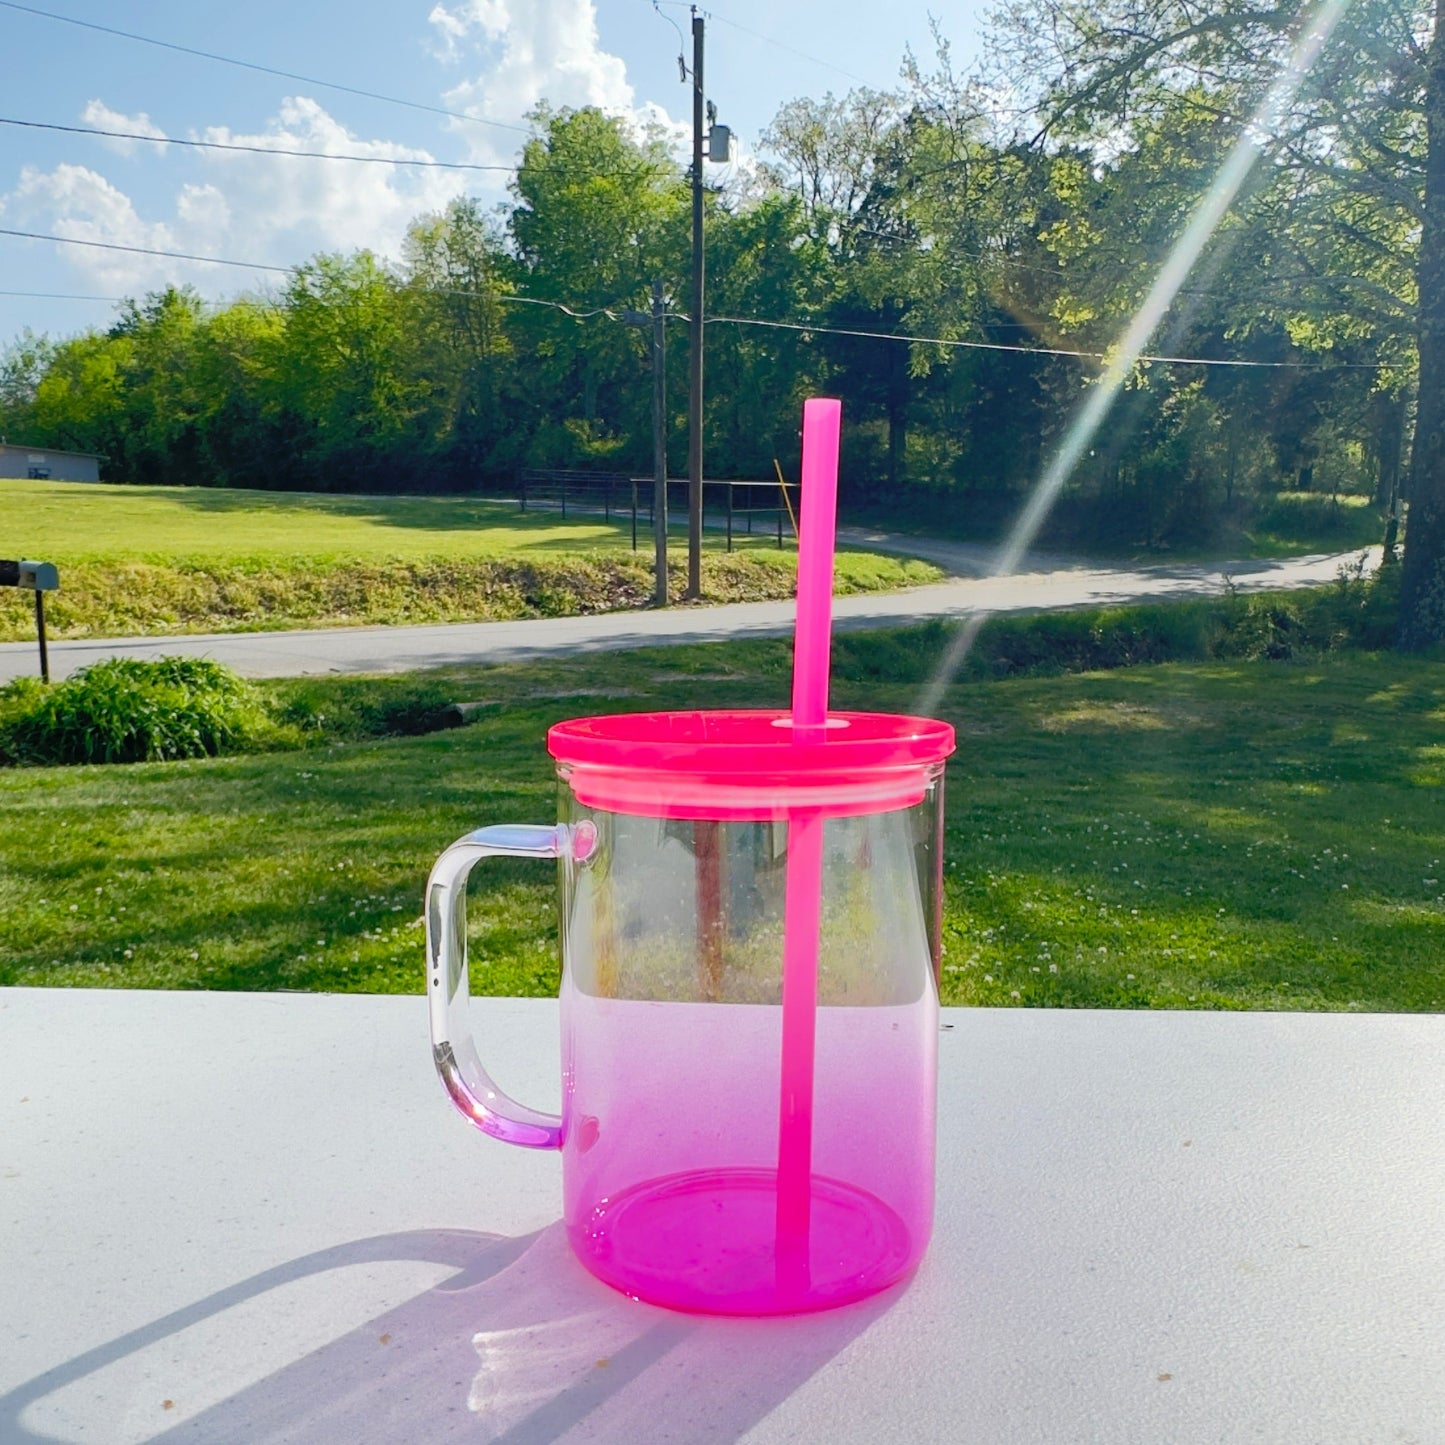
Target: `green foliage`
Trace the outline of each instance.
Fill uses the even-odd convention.
[[[223,665],[204,659],[168,657],[154,660],[114,659],[84,668],[56,687],[37,687],[30,678],[0,689],[0,761],[34,764],[125,763],[199,757],[254,747],[272,736],[270,720],[255,689]]]
[[[1217,656],[1280,660],[1351,648],[1377,650],[1391,646],[1398,624],[1400,567],[1390,565],[1367,577],[1361,565],[1343,570],[1332,586],[1300,593],[1257,597],[1232,596],[1223,607],[1217,623],[1213,652]]]
[[[1331,497],[1317,493],[1285,491],[1263,500],[1250,525],[1252,538],[1261,555],[1286,555],[1304,548],[1315,550],[1341,550],[1379,545],[1385,531],[1385,523],[1378,509],[1364,496]]]
[[[1218,599],[992,618],[957,667],[958,677],[968,681],[1025,676],[1047,676],[1119,669],[1166,662],[1197,662],[1212,659],[1282,660],[1312,658],[1348,650],[1379,650],[1389,646],[1397,621],[1400,569],[1388,566],[1369,576],[1358,566],[1344,570],[1331,586],[1293,592],[1246,595],[1232,592]],[[850,675],[880,684],[926,684],[959,628],[936,621],[914,629],[838,635],[833,644],[836,665]]]
[[[277,723],[308,742],[353,742],[371,738],[420,736],[454,726],[463,721],[451,707],[458,700],[447,685],[426,675],[350,679],[306,678],[270,683],[267,698]]]

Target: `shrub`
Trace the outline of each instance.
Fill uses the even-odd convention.
[[[113,659],[81,670],[65,682],[48,688],[27,678],[0,689],[0,759],[12,763],[56,764],[149,761],[212,755],[262,745],[274,728],[257,691],[228,668],[204,659],[169,657],[155,660]]]
[[[346,742],[378,737],[423,735],[455,725],[455,688],[438,682],[404,677],[390,678],[312,678],[289,680],[272,684],[276,719],[283,728],[293,730],[305,741]]]
[[[1287,596],[1268,595],[1245,598],[1233,593],[1222,603],[1219,631],[1214,650],[1218,656],[1234,658],[1281,660],[1350,648],[1378,650],[1391,646],[1398,617],[1400,567],[1394,564],[1381,567],[1372,575],[1365,575],[1363,556],[1356,564],[1343,568],[1329,587],[1304,591]]]
[[[1209,655],[1208,623],[1210,603],[1185,603],[1046,614],[1029,617],[995,619],[982,630],[972,671],[979,676],[1035,675],[1110,669],[1173,660],[1195,659]]]

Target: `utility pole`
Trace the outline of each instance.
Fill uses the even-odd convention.
[[[689,501],[687,599],[700,598],[703,503],[703,450],[702,441],[704,308],[703,168],[704,158],[704,19],[692,6],[693,156],[691,178],[692,194],[692,254],[689,376],[689,436],[688,455]]]
[[[655,545],[655,606],[666,607],[668,600],[667,553],[668,531],[667,500],[667,463],[665,422],[665,340],[663,287],[660,279],[652,282],[652,335],[654,490],[653,510]]]

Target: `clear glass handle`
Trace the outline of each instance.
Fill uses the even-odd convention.
[[[512,1100],[495,1085],[481,1064],[468,1025],[468,970],[465,903],[467,878],[473,866],[484,858],[498,856],[570,860],[575,856],[574,843],[581,843],[583,856],[592,851],[591,827],[504,825],[482,828],[457,841],[440,856],[431,873],[426,890],[426,922],[429,1008],[434,1064],[456,1107],[479,1129],[503,1141],[535,1148],[560,1148],[562,1118],[531,1109]],[[584,827],[589,831],[586,840],[580,836]]]

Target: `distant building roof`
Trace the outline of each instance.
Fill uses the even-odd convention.
[[[11,442],[0,440],[0,450],[50,455],[83,457],[99,460],[108,460],[104,455],[77,451],[45,445]]]

